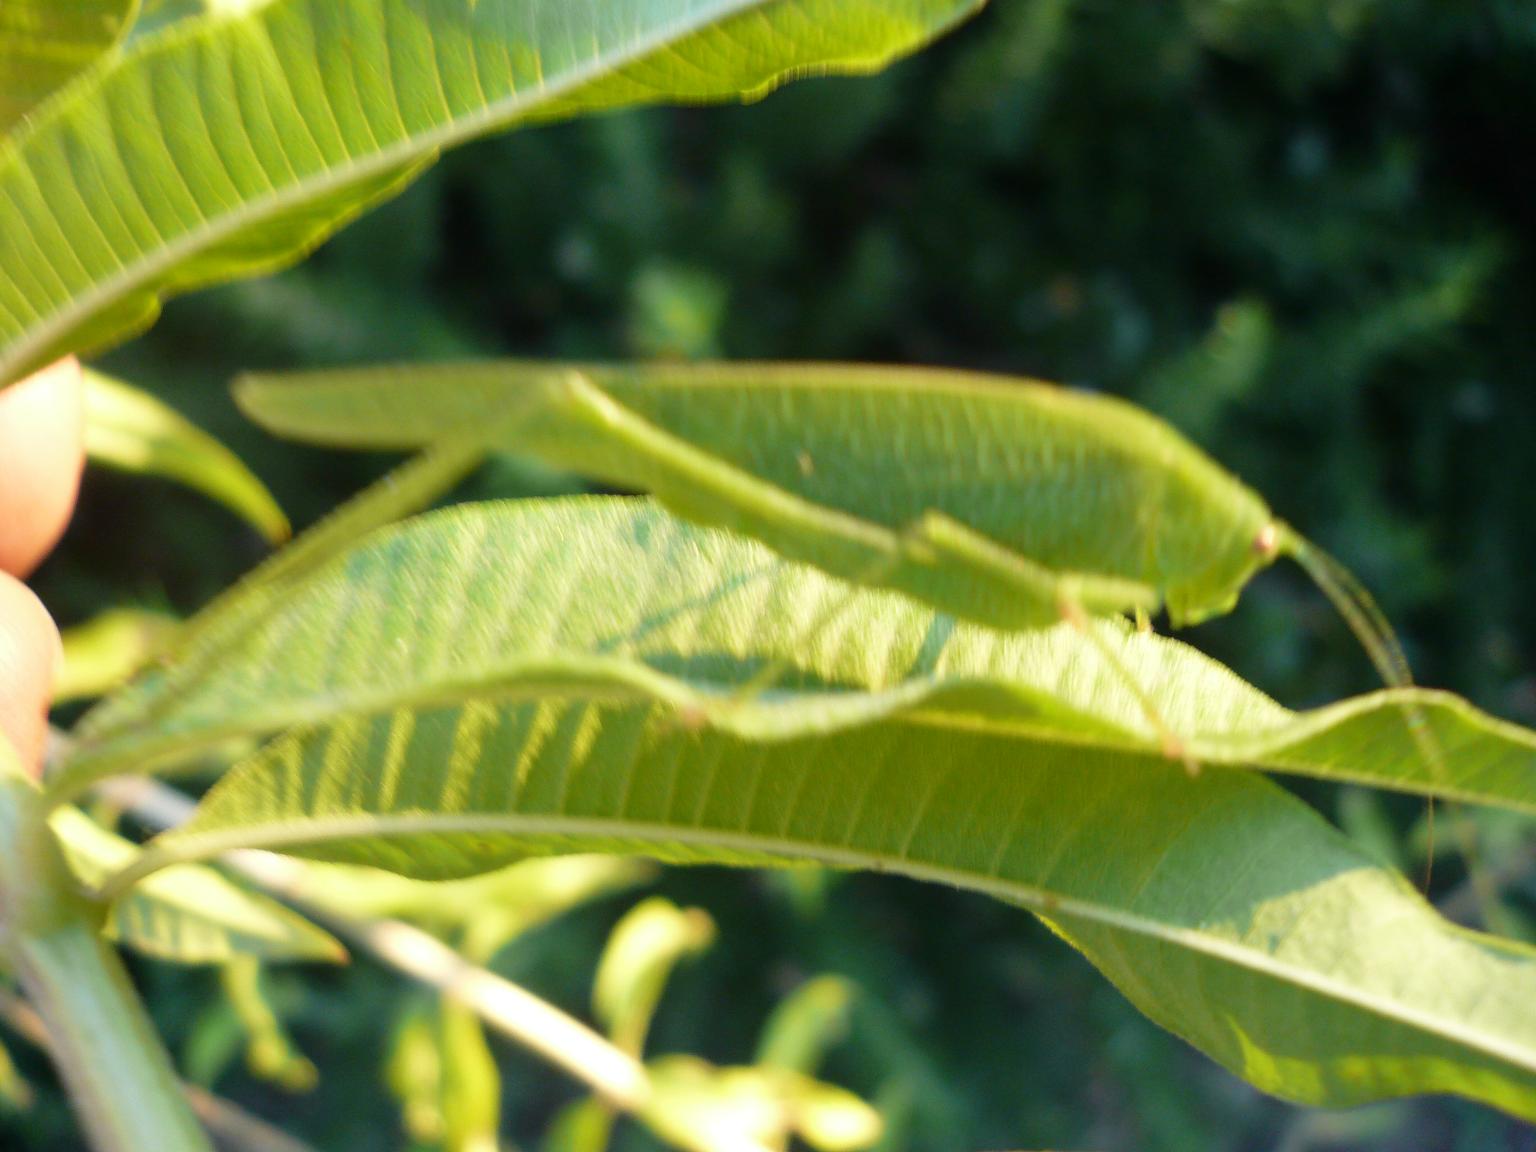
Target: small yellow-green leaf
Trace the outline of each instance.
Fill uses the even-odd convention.
[[[650,1024],[674,968],[682,961],[709,948],[715,937],[714,921],[701,908],[681,909],[663,897],[653,897],[633,907],[614,928],[599,964],[593,992],[593,1009],[616,1046],[634,1055],[641,1055]]]
[[[255,1076],[287,1092],[299,1093],[311,1091],[319,1082],[319,1070],[297,1047],[262,989],[262,964],[255,956],[241,954],[225,962],[220,969],[222,989],[246,1037],[246,1064]]]
[[[600,1099],[590,1097],[572,1104],[561,1110],[550,1124],[540,1145],[542,1152],[605,1152],[609,1148],[615,1117],[614,1110]]]
[[[8,1048],[0,1042],[0,1111],[24,1112],[30,1109],[35,1099],[35,1091],[16,1066]]]
[[[405,1126],[414,1139],[447,1152],[494,1152],[500,1113],[501,1077],[480,1021],[469,1009],[445,999],[414,1008],[399,1026],[386,1070],[391,1091],[401,1104]]]
[[[445,1128],[441,1096],[441,1055],[436,1039],[432,1009],[417,1006],[398,1023],[385,1069],[385,1078],[391,1092],[400,1105],[403,1125],[413,1140],[434,1145],[442,1140]]]
[[[208,866],[184,866],[162,872],[115,903],[107,918],[107,934],[131,949],[156,958],[186,964],[222,964],[244,955],[274,960],[340,962],[347,955],[341,945],[326,932],[276,901],[241,888]],[[61,808],[50,819],[70,865],[83,884],[94,886],[109,874],[129,865],[140,853],[134,845],[97,824],[75,808]]]
[[[782,1069],[746,1068],[716,1068],[692,1056],[669,1056],[648,1064],[654,1093],[641,1114],[643,1119],[657,1134],[683,1148],[698,1150],[784,1145],[790,1136],[798,1136],[819,1152],[853,1152],[874,1145],[883,1129],[879,1114],[861,1099],[845,1090]]]
[[[85,445],[91,462],[129,473],[155,476],[181,483],[213,499],[247,521],[274,544],[286,540],[290,532],[288,520],[266,487],[229,449],[149,393],[89,369],[85,374]]]
[[[842,1039],[848,1029],[852,1003],[858,989],[844,977],[828,975],[808,980],[777,1006],[764,1027],[757,1049],[757,1064],[783,1068],[809,1075],[816,1071],[828,1049]]]
[[[442,1076],[441,1089],[444,1123],[443,1152],[496,1152],[501,1110],[501,1077],[481,1022],[471,1009],[445,998],[439,1005],[437,1035],[440,1048]]]

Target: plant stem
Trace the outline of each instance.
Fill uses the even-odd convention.
[[[212,1145],[187,1106],[166,1055],[116,953],[102,940],[100,910],[79,893],[47,824],[44,805],[36,786],[21,774],[8,747],[0,743],[0,948],[30,1001],[45,1023],[53,1057],[94,1148],[101,1152],[211,1152]]]
[[[193,1112],[222,1146],[246,1152],[316,1152],[310,1146],[292,1137],[235,1104],[196,1085],[183,1082],[180,1087]],[[52,1045],[46,1027],[39,1015],[18,997],[0,991],[0,1020],[24,1040],[45,1051]]]
[[[642,1117],[655,1089],[648,1069],[637,1059],[566,1013],[492,972],[476,966],[423,930],[397,920],[364,920],[333,904],[318,904],[304,890],[305,863],[299,859],[253,850],[227,854],[222,861],[272,894],[285,898],[396,970],[430,986],[477,1014],[492,1030],[541,1055],[590,1088],[599,1099],[619,1112]],[[188,820],[196,805],[191,799],[161,782],[142,777],[111,780],[98,785],[99,793],[154,828],[174,827]],[[699,1152],[772,1152],[768,1146],[748,1136],[713,1139],[702,1133],[695,1144],[679,1144]]]

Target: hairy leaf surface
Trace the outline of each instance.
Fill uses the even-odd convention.
[[[856,589],[733,535],[683,524],[644,500],[582,498],[474,506],[433,514],[376,534],[356,549],[299,576],[259,613],[235,613],[201,631],[180,656],[112,697],[86,720],[52,790],[63,797],[108,774],[172,764],[226,740],[392,712],[407,732],[410,713],[474,699],[491,709],[550,695],[665,701],[684,723],[704,723],[756,739],[783,739],[873,723],[997,734],[1031,748],[1046,742],[1127,750],[1152,767],[1163,761],[1163,744],[1126,678],[1071,626],[1009,634],[962,623],[894,594]],[[1105,622],[1099,635],[1194,757],[1207,764],[1260,767],[1536,811],[1536,734],[1486,716],[1452,695],[1382,691],[1309,712],[1290,712],[1186,644]],[[1446,750],[1443,767],[1424,763],[1401,707],[1410,698]]]
[[[982,0],[277,0],[246,15],[180,24],[131,45],[114,65],[83,79],[0,146],[0,382],[10,382],[64,352],[101,348],[152,323],[164,295],[281,266],[297,258],[358,213],[401,188],[443,148],[491,131],[612,108],[665,101],[709,101],[761,94],[788,77],[811,72],[855,72],[876,69],[969,14]]]

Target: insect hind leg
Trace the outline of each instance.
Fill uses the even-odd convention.
[[[1087,642],[1133,696],[1158,739],[1164,757],[1181,763],[1191,778],[1200,774],[1200,763],[1190,752],[1186,743],[1168,722],[1147,688],[1105,638],[1082,606],[1068,593],[1064,592],[1058,602],[1062,619]],[[1150,632],[1150,625],[1139,611],[1138,618],[1138,632]]]
[[[963,574],[974,582],[972,594],[989,602],[988,607],[975,613],[996,628],[997,596],[1008,595],[1006,631],[1033,631],[1068,623],[1133,697],[1167,759],[1181,763],[1192,777],[1201,769],[1184,741],[1168,723],[1153,696],[1102,631],[1095,618],[1135,610],[1141,620],[1155,601],[1155,591],[1127,581],[1081,576],[1063,576],[1005,548],[940,512],[929,512],[892,533],[892,548],[835,596],[821,605],[787,650],[796,654],[808,651],[817,637],[847,612],[857,596],[857,586],[886,587],[898,568],[912,563],[950,571],[957,579]],[[712,721],[726,728],[740,727],[740,712],[778,684],[795,668],[795,657],[781,656],[758,671],[708,714],[694,714],[686,722],[696,725]]]
[[[1013,601],[1010,611],[1017,621],[1015,630],[1047,627],[1064,621],[1078,633],[1131,694],[1157,738],[1165,758],[1181,762],[1191,776],[1198,775],[1201,767],[1161,712],[1150,692],[1096,625],[1094,617],[1118,617],[1134,611],[1139,627],[1150,628],[1149,613],[1159,601],[1156,590],[1142,583],[1111,577],[1061,573],[1033,562],[943,514],[930,511],[907,530],[925,548],[972,573],[985,593],[1002,588]]]

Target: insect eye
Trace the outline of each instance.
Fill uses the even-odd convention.
[[[1253,550],[1261,556],[1271,557],[1276,554],[1279,544],[1279,535],[1277,527],[1273,522],[1265,525],[1256,537],[1253,543]]]

